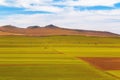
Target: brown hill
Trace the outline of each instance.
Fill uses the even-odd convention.
[[[2,36],[7,35],[5,36],[14,35],[21,35],[23,34],[19,34],[7,32],[0,31],[0,36]]]
[[[84,30],[79,30],[71,29],[61,28],[57,26],[53,25],[48,25],[44,27],[34,26],[30,26],[26,28],[19,28],[14,26],[8,25],[4,26],[1,26],[0,29],[0,35],[18,35],[33,36],[42,36],[57,35],[77,35],[88,36],[92,36],[107,37],[116,37],[120,36],[120,35],[109,32],[100,31],[96,31]]]

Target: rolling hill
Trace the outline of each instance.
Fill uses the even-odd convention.
[[[32,36],[42,36],[57,35],[75,35],[88,36],[92,36],[107,37],[116,37],[120,36],[120,35],[114,33],[103,31],[98,31],[86,30],[72,29],[63,28],[53,25],[48,25],[44,27],[36,26],[30,26],[26,28],[19,28],[15,26],[9,25],[4,25],[6,26],[1,26],[0,29],[0,35],[17,35]]]

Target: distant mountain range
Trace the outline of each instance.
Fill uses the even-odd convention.
[[[48,25],[44,27],[36,26],[30,26],[26,28],[19,28],[15,26],[9,25],[1,26],[0,29],[0,35],[19,35],[23,36],[21,35],[26,36],[43,36],[58,35],[76,35],[87,36],[91,36],[106,37],[119,37],[120,35],[118,34],[113,33],[104,31],[98,31],[86,30],[72,29],[63,28],[50,24],[52,25]]]

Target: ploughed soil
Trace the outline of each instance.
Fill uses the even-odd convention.
[[[117,57],[78,57],[81,59],[89,63],[97,68],[99,68],[105,70],[120,70],[120,57],[115,58]]]

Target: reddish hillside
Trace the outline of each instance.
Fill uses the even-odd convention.
[[[107,37],[115,37],[120,36],[118,34],[110,33],[111,32],[96,31],[82,30],[78,30],[70,29],[62,28],[52,25],[48,25],[44,27],[34,26],[30,26],[27,28],[19,28],[14,26],[8,25],[4,26],[1,26],[0,29],[1,32],[0,35],[4,35],[3,34],[5,35],[5,32],[10,35],[19,35],[34,36],[41,36],[56,35],[77,35],[88,36],[92,36]]]
[[[14,35],[21,35],[23,34],[19,34],[7,32],[0,31],[0,36],[4,35],[2,36],[7,35],[5,36]]]

